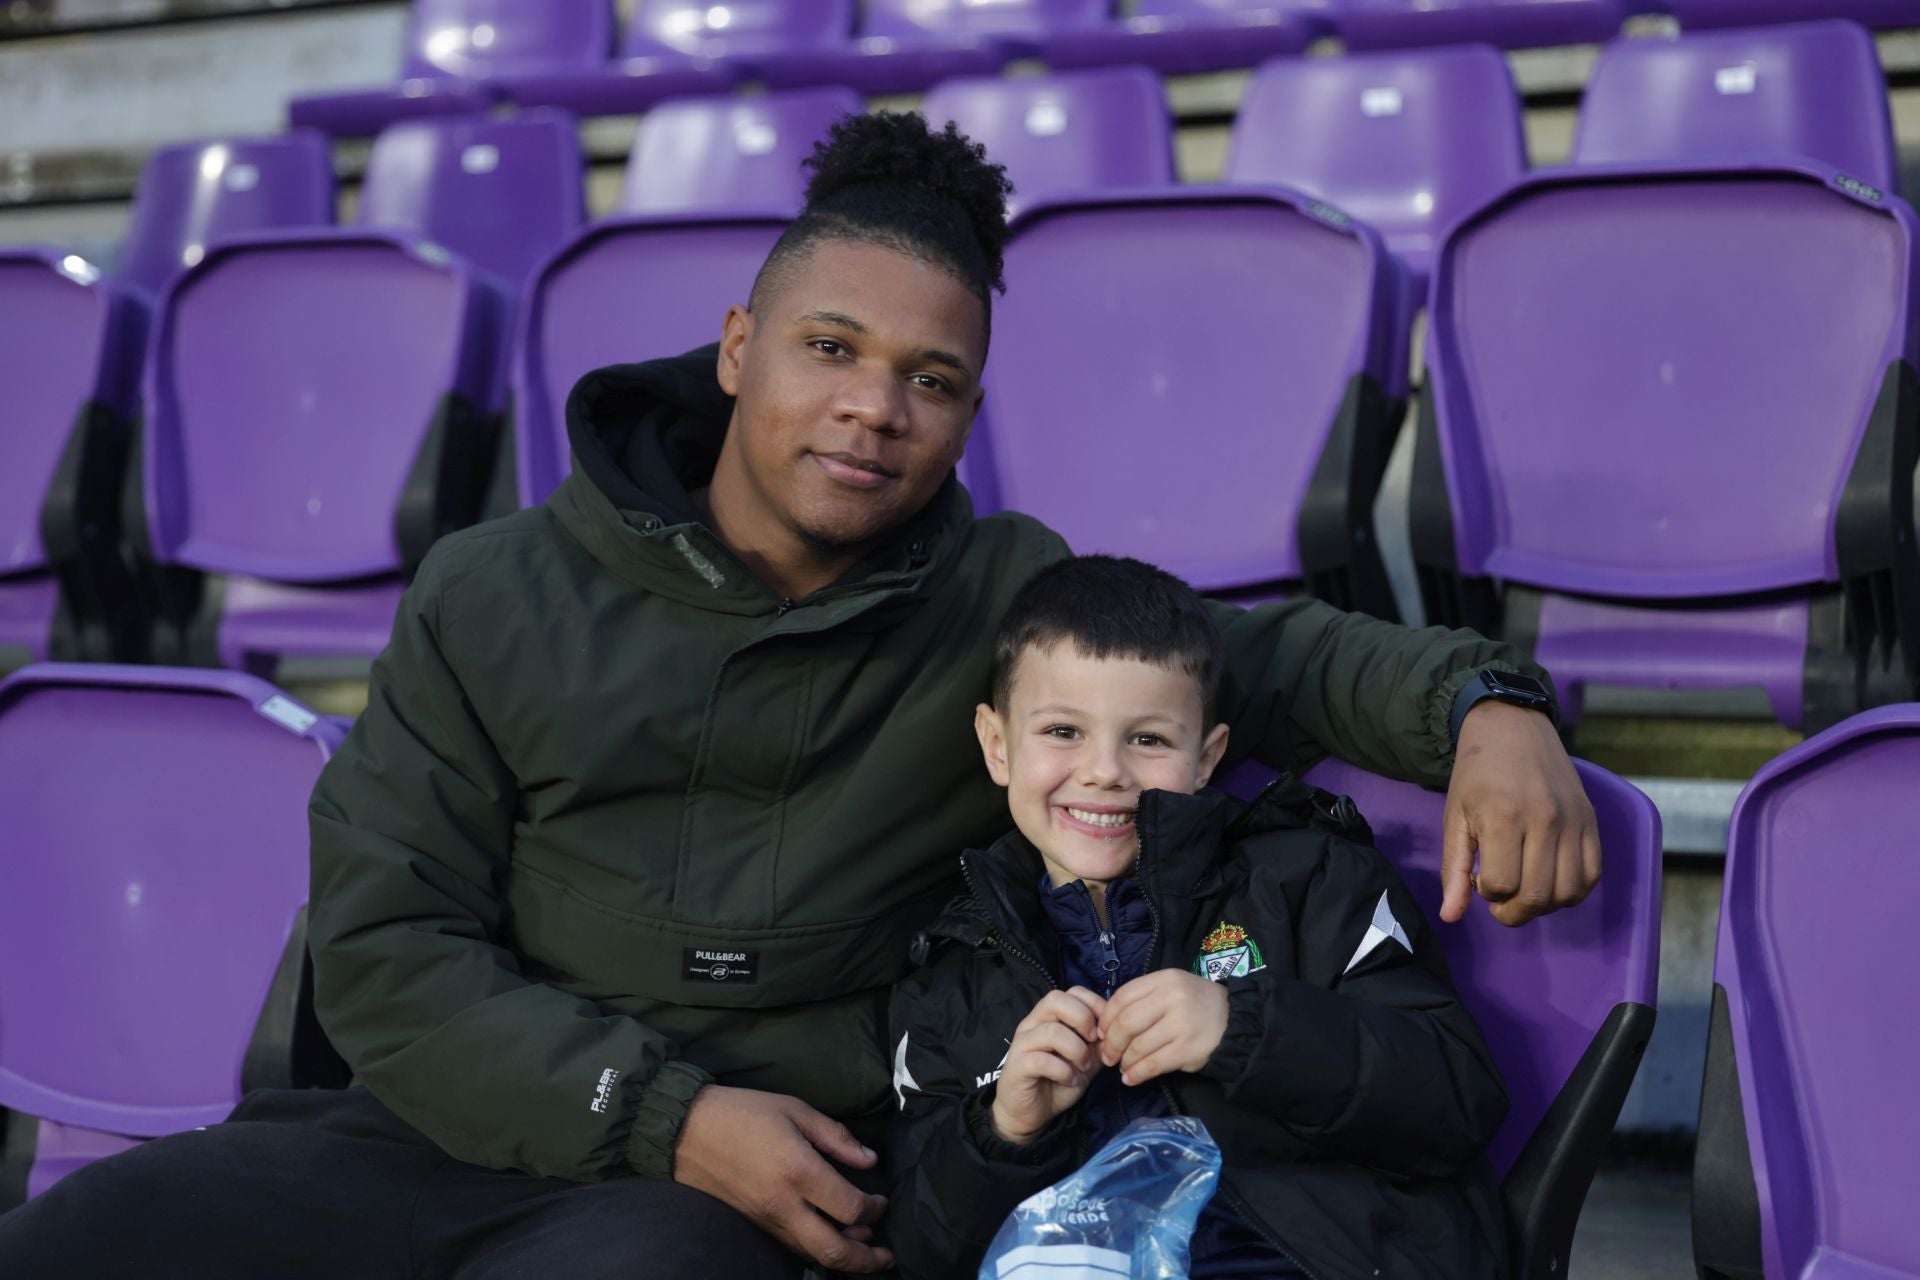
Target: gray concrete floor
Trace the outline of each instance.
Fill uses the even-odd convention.
[[[1688,1176],[1684,1171],[1624,1165],[1602,1169],[1589,1193],[1577,1228],[1569,1268],[1570,1280],[1695,1280],[1691,1256]]]

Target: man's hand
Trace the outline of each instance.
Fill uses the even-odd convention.
[[[1445,808],[1441,919],[1450,923],[1463,919],[1475,885],[1495,918],[1511,927],[1584,900],[1601,875],[1601,852],[1594,811],[1549,717],[1539,712],[1484,699],[1463,719]]]
[[[863,1193],[839,1174],[828,1159],[863,1170],[876,1164],[876,1153],[860,1144],[844,1126],[790,1096],[708,1084],[696,1094],[681,1127],[675,1158],[675,1180],[711,1195],[731,1206],[794,1251],[833,1271],[875,1274],[893,1266],[891,1251],[869,1244],[872,1226],[885,1213],[886,1197]]]
[[[1174,1071],[1198,1071],[1218,1047],[1228,1022],[1228,993],[1225,986],[1184,970],[1165,969],[1150,973],[1123,985],[1108,1001],[1101,1022],[1101,1057],[1106,1066],[1119,1065],[1125,1085],[1137,1085]]]
[[[1070,990],[1049,992],[1017,1027],[996,1087],[990,1116],[996,1135],[1007,1141],[1024,1146],[1055,1117],[1075,1104],[1083,1095],[1100,1062],[1094,1046],[1105,1001],[1086,987],[1075,987]]]

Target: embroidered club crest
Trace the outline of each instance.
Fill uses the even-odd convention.
[[[1219,982],[1232,977],[1245,977],[1266,967],[1258,947],[1242,927],[1222,921],[1207,937],[1192,965],[1193,972],[1211,981]]]

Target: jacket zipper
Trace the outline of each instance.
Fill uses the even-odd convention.
[[[798,602],[791,598],[783,598],[778,605],[776,612],[776,617],[783,617],[797,607]]]
[[[1248,1226],[1309,1280],[1317,1280],[1313,1272],[1282,1243],[1228,1183],[1223,1162],[1218,1185],[1219,1192]],[[1145,840],[1142,836],[1138,866],[1143,892],[1152,922],[1148,960],[1150,971],[1158,968],[1161,957],[1159,951],[1162,923],[1153,883],[1148,879]],[[1171,1086],[1163,1077],[1160,1082],[1160,1089],[1171,1112],[1178,1117],[1187,1114],[1180,1105]]]

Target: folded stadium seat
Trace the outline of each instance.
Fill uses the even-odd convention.
[[[1575,164],[1789,156],[1811,158],[1885,191],[1899,191],[1899,164],[1885,81],[1872,36],[1857,24],[1837,20],[1686,35],[1676,39],[1620,39],[1603,49],[1587,86],[1572,155]]]
[[[1913,488],[1920,423],[1916,352],[1914,212],[1901,202],[1812,162],[1655,168],[1575,167],[1536,174],[1450,231],[1437,261],[1411,499],[1412,546],[1430,621],[1478,626],[1529,648],[1558,678],[1564,711],[1577,712],[1580,687],[1595,682],[1661,689],[1760,686],[1781,722],[1816,730],[1864,707],[1912,698],[1920,668],[1920,566],[1913,546]]]
[[[1759,769],[1733,809],[1714,967],[1714,990],[1693,1180],[1693,1254],[1702,1280],[1899,1280],[1920,1277],[1920,1234],[1913,1222],[1914,1188],[1920,1186],[1920,1156],[1911,1067],[1920,1052],[1920,1028],[1904,996],[1915,863],[1913,833],[1920,822],[1920,704],[1864,712],[1793,749]]]
[[[740,99],[693,99],[664,105],[643,119],[630,161],[619,214],[592,224],[542,265],[529,285],[514,339],[511,452],[503,450],[503,472],[496,476],[495,506],[532,505],[544,500],[570,467],[564,406],[575,381],[592,368],[677,354],[719,339],[728,307],[747,301],[753,280],[770,249],[803,204],[806,175],[799,165],[834,122],[860,109],[860,99],[848,89],[823,89]]]
[[[117,666],[48,664],[26,668],[0,684],[0,799],[9,815],[8,853],[0,865],[0,1104],[40,1124],[27,1190],[36,1195],[79,1165],[147,1138],[220,1122],[248,1088],[343,1084],[345,1074],[311,1016],[305,940],[308,793],[343,731],[260,680],[236,673]],[[115,801],[101,804],[102,779],[110,779]]]
[[[740,78],[756,78],[760,61],[770,56],[805,56],[839,50],[849,41],[854,21],[854,0],[770,0],[712,5],[703,0],[640,0],[618,56],[612,66],[593,72],[571,71],[513,78],[506,88],[511,99],[525,105],[545,104],[564,107],[582,116],[625,114],[643,111],[665,98],[724,91]]]
[[[1641,11],[1665,9],[1662,0],[1332,0],[1332,25],[1349,50],[1399,48],[1479,42],[1507,49],[1607,41],[1618,34],[1626,18]]]
[[[1452,48],[1331,58],[1279,59],[1260,65],[1248,87],[1234,127],[1224,180],[1235,183],[1279,183],[1314,193],[1377,229],[1413,277],[1421,304],[1439,239],[1446,226],[1517,180],[1527,168],[1521,101],[1505,58],[1491,47],[1471,45]],[[1314,120],[1315,128],[1299,128],[1301,120]]]
[[[830,49],[769,55],[755,60],[755,75],[777,88],[836,83],[869,94],[913,92],[950,77],[993,74],[1012,59],[1038,56],[1047,40],[1058,33],[1103,24],[1111,13],[1111,0],[867,0],[857,40]]]
[[[935,127],[949,120],[1005,167],[1015,189],[1009,206],[1014,210],[1045,196],[1106,188],[1169,185],[1175,182],[1171,121],[1160,79],[1141,67],[1119,67],[1041,77],[975,78],[942,82],[925,95],[920,111]]]
[[[147,162],[135,194],[115,275],[156,297],[177,272],[201,259],[208,244],[224,236],[277,228],[329,226],[335,219],[335,180],[327,138],[315,131],[299,130],[278,137],[189,143],[160,148]]]
[[[1163,74],[1191,74],[1253,66],[1268,58],[1301,52],[1330,29],[1328,0],[1141,0],[1125,15],[1102,24],[1071,29],[1049,37],[1042,52],[1049,65],[1057,69],[1094,66],[1141,65]]]
[[[29,659],[131,660],[142,656],[144,637],[132,582],[120,557],[119,481],[124,472],[129,430],[136,413],[139,358],[145,339],[147,313],[139,292],[77,255],[46,247],[0,249],[0,386],[4,387],[6,429],[0,444],[0,664],[12,665],[22,650]]]
[[[563,111],[533,110],[504,120],[484,117],[402,122],[381,132],[369,156],[356,223],[363,228],[425,234],[433,241],[499,277],[508,288],[518,291],[538,262],[577,232],[584,221],[584,163],[574,119]]]
[[[1373,230],[1315,199],[1279,188],[1188,187],[1094,193],[1040,200],[1018,216],[1006,254],[1007,295],[997,303],[988,393],[961,470],[978,510],[1022,510],[1052,525],[1077,551],[1131,555],[1160,564],[1208,593],[1256,599],[1299,590],[1391,618],[1393,602],[1372,529],[1372,505],[1399,421],[1385,394],[1402,273]]]
[[[1444,795],[1328,760],[1305,775],[1309,783],[1354,800],[1381,848],[1436,926],[1455,983],[1485,1037],[1508,1090],[1510,1109],[1488,1152],[1504,1193],[1513,1277],[1566,1276],[1576,1221],[1654,1027],[1660,924],[1662,831],[1654,802],[1623,780],[1582,760],[1574,763],[1596,814],[1606,872],[1585,902],[1515,929],[1497,922],[1477,899],[1459,924],[1438,924]],[[1272,772],[1251,764],[1238,767],[1222,785],[1246,795]]]
[[[288,107],[289,122],[339,136],[371,136],[395,121],[423,116],[468,115],[483,111],[506,95],[506,82],[522,77],[588,75],[604,71],[613,42],[615,17],[611,0],[413,0],[399,85],[391,87],[293,98]]]
[[[1715,27],[1736,27],[1827,18],[1847,19],[1875,28],[1920,27],[1920,5],[1914,0],[1668,0],[1667,7],[1684,30]]]

